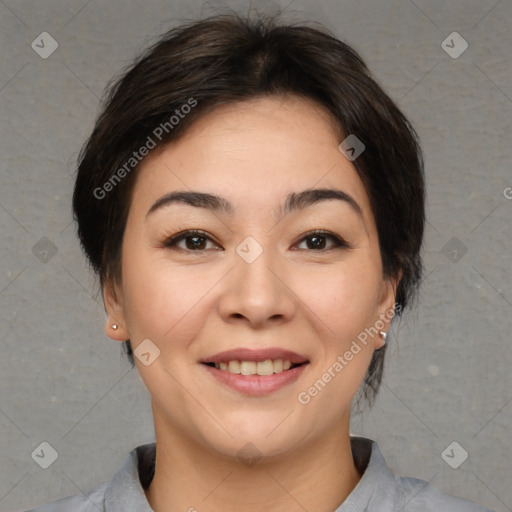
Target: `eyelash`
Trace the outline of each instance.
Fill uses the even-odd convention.
[[[215,243],[213,239],[204,232],[199,230],[188,230],[171,237],[164,241],[163,246],[169,249],[185,252],[203,252],[208,249],[195,249],[197,250],[178,248],[176,244],[189,237],[198,236],[206,239]],[[325,230],[315,230],[305,234],[298,242],[302,242],[313,237],[319,236],[333,240],[334,247],[327,249],[305,249],[314,252],[325,252],[331,249],[349,249],[353,246],[344,239]]]

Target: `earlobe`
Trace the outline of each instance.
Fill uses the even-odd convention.
[[[116,322],[111,317],[107,317],[105,328],[105,331],[108,337],[116,341],[124,341],[129,338],[129,336],[126,329],[123,325]]]
[[[374,350],[378,350],[383,348],[386,344],[387,338],[388,335],[386,331],[380,331],[378,337],[376,338],[377,340],[374,344]]]
[[[129,338],[128,332],[125,326],[125,321],[123,308],[122,304],[119,300],[120,294],[118,290],[113,289],[113,285],[105,284],[103,291],[103,296],[105,308],[107,316],[105,328],[105,331],[108,337],[116,341],[124,341]]]
[[[387,334],[390,328],[392,319],[395,315],[396,297],[396,292],[401,276],[401,272],[397,278],[389,278],[384,281],[383,285],[383,289],[379,306],[379,319],[376,323],[376,325],[379,329],[379,335],[376,339],[375,344],[375,349],[380,349],[386,344]]]

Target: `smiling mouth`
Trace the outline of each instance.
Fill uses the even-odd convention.
[[[309,361],[302,363],[293,363],[287,359],[268,359],[263,361],[245,361],[233,360],[215,363],[216,362],[210,362],[202,363],[213,368],[233,374],[247,376],[252,375],[267,376],[282,373],[292,369],[309,363]]]

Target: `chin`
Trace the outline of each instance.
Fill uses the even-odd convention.
[[[223,426],[233,437],[229,436],[225,431],[216,430],[216,435],[212,436],[213,429],[209,428],[203,432],[205,442],[213,449],[224,456],[231,458],[258,457],[275,457],[294,450],[300,446],[306,436],[303,431],[307,423],[291,419],[295,415],[289,411],[283,412],[282,408],[279,413],[267,414],[258,411],[251,415],[249,412],[238,414],[223,422]],[[297,431],[300,424],[301,432]]]
[[[211,439],[209,445],[214,451],[230,460],[236,459],[241,463],[247,466],[251,466],[260,461],[263,462],[274,457],[282,457],[283,454],[288,453],[297,448],[297,444],[294,440],[289,438],[285,441],[281,439],[270,439],[265,432],[254,432],[254,435],[241,436],[228,439],[216,440]]]

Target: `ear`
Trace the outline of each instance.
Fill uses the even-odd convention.
[[[103,291],[103,297],[107,318],[105,327],[105,331],[108,337],[116,341],[124,341],[129,339],[129,335],[126,326],[122,300],[122,292],[118,286],[111,282],[104,284]],[[113,327],[117,325],[117,329]]]
[[[401,270],[398,275],[399,276],[385,278],[382,283],[381,295],[378,306],[378,318],[375,324],[381,332],[387,333],[390,328],[392,319],[395,315],[396,295],[397,288],[402,276]],[[386,342],[382,336],[377,336],[375,339],[375,349],[382,348]]]

